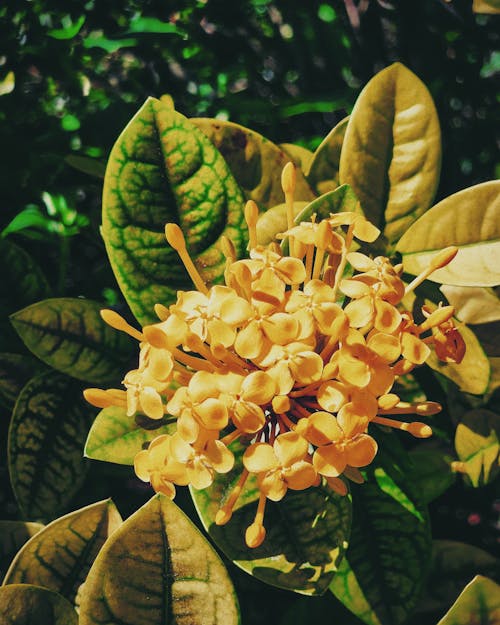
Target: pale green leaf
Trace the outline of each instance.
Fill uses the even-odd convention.
[[[309,167],[306,171],[306,178],[311,185],[320,195],[332,190],[339,186],[339,171],[341,150],[349,118],[350,117],[346,117],[335,126],[325,138],[315,151]]]
[[[287,208],[285,202],[267,210],[260,214],[257,224],[257,241],[259,245],[266,245],[275,240],[276,234],[285,232],[288,228],[287,221]],[[309,203],[304,201],[299,202],[294,202],[294,216],[296,217]]]
[[[500,586],[488,578],[478,575],[466,586],[454,604],[443,618],[439,621],[437,625],[470,625],[474,624],[483,625],[497,625],[500,621]]]
[[[455,435],[455,446],[460,462],[457,468],[460,472],[465,473],[469,476],[473,486],[479,486],[491,482],[500,472],[499,460],[500,456],[500,415],[485,409],[475,409],[466,413],[457,427]]]
[[[309,169],[313,156],[313,152],[306,148],[302,146],[294,144],[288,143],[282,143],[277,146],[289,156],[293,163],[304,173]]]
[[[440,288],[450,304],[454,306],[456,317],[465,323],[472,324],[478,324],[491,323],[500,320],[500,300],[493,289],[477,287],[469,287],[446,285],[442,285]]]

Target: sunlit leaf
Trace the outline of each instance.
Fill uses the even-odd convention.
[[[270,208],[284,201],[284,197],[281,185],[281,172],[286,163],[290,161],[290,157],[276,145],[261,135],[247,128],[231,122],[214,119],[197,118],[189,120],[194,124],[209,138],[223,156],[237,182],[245,194],[246,199],[252,199],[262,208]],[[297,179],[295,197],[297,201],[313,200],[314,196],[301,171],[296,169]]]
[[[185,234],[188,248],[204,279],[210,282],[220,280],[225,266],[225,258],[219,246],[221,236],[225,235],[235,244],[237,255],[243,255],[247,234],[243,222],[244,198],[226,164],[209,139],[182,115],[158,100],[149,98],[129,123],[114,145],[107,167],[103,195],[103,235],[112,266],[119,284],[135,316],[143,324],[154,320],[153,306],[157,303],[169,304],[175,297],[177,290],[192,288],[192,284],[176,252],[166,243],[164,229],[166,222],[178,222]]]
[[[275,238],[276,234],[287,231],[287,208],[285,202],[267,210],[260,214],[257,224],[257,240],[259,245],[266,245],[272,242]],[[294,216],[297,216],[310,202],[300,201],[302,202],[294,202]]]
[[[4,521],[0,520],[0,580],[2,580],[13,558],[19,550],[27,541],[44,527],[42,523],[17,521]]]
[[[64,27],[57,29],[52,29],[47,31],[47,35],[55,39],[62,40],[68,40],[74,38],[78,34],[82,27],[86,19],[85,15],[81,15],[75,22],[68,25]]]
[[[500,472],[499,460],[500,456],[500,415],[485,409],[475,409],[466,413],[457,427],[455,435],[455,446],[460,462],[457,468],[460,472],[468,474],[473,486],[480,486],[493,480]]]
[[[489,323],[500,320],[500,300],[493,289],[477,287],[469,287],[446,285],[442,285],[440,289],[446,297],[449,303],[455,307],[455,311],[456,317],[465,323],[472,324],[480,324]]]
[[[277,146],[289,156],[293,163],[304,173],[309,169],[311,161],[313,157],[313,152],[303,146],[289,143],[282,143]]]
[[[447,266],[432,273],[429,279],[441,283],[462,286],[494,286],[500,283],[500,265],[498,261],[500,250],[500,181],[490,181],[460,191],[444,199],[433,207],[409,227],[398,243],[396,249],[402,253],[405,272],[417,275],[428,266],[430,260],[436,252],[448,246],[453,245],[459,248],[458,254]]]
[[[167,34],[173,34],[184,35],[184,33],[176,23],[166,22],[154,17],[149,17],[141,16],[139,13],[131,20],[126,34],[146,33]]]
[[[481,625],[498,625],[500,610],[500,586],[488,578],[478,575],[466,586],[454,604],[437,625],[470,625],[473,623],[477,623]]]
[[[259,494],[255,479],[249,478],[235,506],[232,518],[226,525],[217,526],[214,521],[220,504],[234,487],[242,471],[241,450],[236,453],[236,467],[231,473],[217,478],[212,486],[203,490],[190,489],[193,499],[204,526],[218,547],[239,567],[268,584],[305,594],[320,594],[325,591],[337,569],[346,548],[350,529],[350,512],[351,506],[349,498],[338,496],[327,487],[310,488],[304,491],[289,491],[280,503],[267,502],[265,516],[266,539],[260,547],[252,549],[246,546],[244,537],[246,529],[254,520]]]
[[[38,533],[21,549],[12,563],[4,580],[4,584],[26,583],[44,587],[57,592],[72,603],[76,601],[79,588],[84,581],[99,551],[111,533],[119,527],[122,520],[111,499],[93,504],[55,520]]]
[[[82,450],[92,417],[90,408],[83,399],[80,384],[65,375],[51,371],[33,378],[23,389],[17,401],[10,425],[8,443],[9,473],[13,490],[22,512],[29,519],[50,519],[65,510],[85,479],[87,464],[82,455]]]
[[[83,39],[83,46],[86,48],[93,48],[95,47],[104,49],[107,53],[112,53],[122,48],[137,46],[138,41],[136,38],[132,38],[110,39],[99,34],[95,33],[92,33]]]
[[[341,185],[341,186],[320,196],[308,204],[295,218],[296,223],[303,221],[309,221],[312,215],[316,214],[317,220],[329,218],[331,213],[346,212],[354,212],[362,214],[357,198],[352,188],[348,185]]]
[[[11,322],[27,347],[39,358],[56,369],[78,379],[99,384],[116,382],[120,380],[128,360],[134,352],[134,341],[126,335],[108,326],[101,318],[99,312],[102,306],[95,301],[76,298],[54,298],[38,302],[11,315]]]
[[[78,616],[72,605],[65,598],[50,590],[36,586],[25,584],[14,584],[0,588],[0,622],[4,625],[28,625],[32,623],[38,625],[78,625]]]
[[[175,429],[175,424],[165,424],[161,421],[150,420],[149,425],[155,429],[145,429],[144,424],[127,415],[125,410],[117,407],[109,407],[100,411],[91,428],[85,446],[85,456],[92,459],[127,465],[133,465],[135,455],[143,448],[144,444],[163,434],[172,433],[172,429]]]
[[[456,475],[451,469],[452,457],[445,453],[440,448],[432,447],[428,448],[423,445],[412,450],[410,454],[410,458],[412,462],[412,467],[408,474],[408,478],[413,481],[423,503],[427,504],[434,500],[444,493],[456,481]]]
[[[0,353],[0,400],[8,409],[12,409],[17,398],[22,389],[29,380],[37,374],[41,373],[46,367],[37,359],[28,355],[11,353]]]
[[[72,167],[84,173],[100,179],[104,178],[106,165],[104,163],[94,158],[73,154],[71,154],[66,156],[64,160]]]
[[[6,95],[12,92],[15,88],[15,75],[13,71],[9,71],[3,79],[4,80],[0,80],[0,96]]]
[[[341,183],[347,183],[352,186],[368,219],[383,230],[390,243],[397,241],[415,219],[424,213],[432,203],[439,179],[441,153],[439,121],[432,98],[424,84],[408,69],[400,63],[395,63],[380,72],[370,80],[357,99],[348,124],[341,153],[339,178]]]
[[[176,623],[180,625],[236,625],[239,621],[237,602],[230,579],[218,556],[206,540],[175,504],[167,498],[157,495],[124,522],[105,544],[94,563],[83,589],[80,613],[80,625],[94,625],[98,623],[126,623],[130,625],[165,623]]]
[[[315,151],[308,170],[306,170],[306,178],[313,188],[320,194],[326,193],[334,189],[339,186],[339,177],[340,155],[349,117],[346,117],[335,126],[325,138]]]
[[[500,0],[473,0],[472,8],[473,12],[477,13],[492,14],[500,14]]]

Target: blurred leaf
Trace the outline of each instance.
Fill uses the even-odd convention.
[[[78,625],[78,616],[72,605],[63,597],[50,590],[26,584],[14,584],[0,587],[0,622],[4,625],[28,625],[32,624],[41,625]]]
[[[6,95],[14,91],[15,87],[15,75],[13,71],[9,71],[3,80],[0,81],[0,96]]]
[[[13,408],[18,395],[27,382],[37,374],[41,373],[46,367],[38,360],[28,355],[11,353],[0,353],[0,399],[5,406],[9,409]]]
[[[61,126],[64,130],[69,132],[78,130],[80,127],[80,122],[78,118],[74,115],[70,114],[67,114],[62,117],[61,122]]]
[[[60,40],[66,40],[74,38],[78,34],[82,27],[86,19],[85,15],[81,15],[75,23],[71,23],[67,26],[62,28],[49,30],[47,33],[47,36]]]
[[[33,378],[23,389],[16,404],[9,430],[8,445],[9,473],[13,490],[23,514],[30,519],[49,519],[66,510],[73,497],[84,482],[87,464],[82,455],[83,446],[91,421],[91,409],[82,398],[80,385],[75,381],[59,373],[52,371]]]
[[[306,173],[307,180],[318,193],[322,194],[332,190],[339,186],[339,171],[341,150],[349,118],[347,116],[334,127],[318,147],[314,153],[310,166]]]
[[[121,524],[122,520],[112,500],[106,500],[85,507],[55,520],[34,536],[18,553],[7,573],[4,584],[26,583],[44,587],[57,592],[74,604],[80,586],[85,580],[89,570],[105,541]]]
[[[184,36],[185,34],[176,23],[164,22],[157,18],[151,17],[145,17],[138,14],[131,19],[128,30],[123,34],[149,33],[164,34],[176,34]]]
[[[460,462],[456,468],[462,473],[466,473],[475,487],[490,483],[500,472],[499,462],[500,456],[500,416],[486,409],[475,409],[466,413],[457,427],[455,435],[455,446]]]
[[[493,289],[477,287],[469,287],[446,285],[442,285],[440,289],[447,299],[449,303],[455,307],[456,317],[465,323],[472,324],[479,324],[488,323],[500,320],[500,300]]]
[[[101,179],[104,179],[106,164],[94,158],[72,154],[66,156],[64,160],[72,167],[82,172]]]
[[[234,508],[233,516],[227,525],[219,526],[215,524],[215,517],[220,505],[236,485],[243,469],[241,448],[237,445],[232,447],[236,457],[235,467],[230,473],[216,478],[212,486],[203,490],[190,489],[196,508],[205,528],[218,547],[240,568],[268,584],[308,595],[321,594],[326,590],[343,556],[349,538],[351,505],[348,497],[341,497],[324,485],[304,491],[288,491],[286,497],[278,503],[267,502],[264,525],[266,529],[266,538],[259,548],[248,548],[245,543],[245,530],[254,521],[259,493],[255,479],[251,477],[247,481]]]
[[[500,13],[500,0],[473,0],[473,4],[472,6],[473,12],[477,13],[492,14],[496,14]]]
[[[383,230],[389,242],[397,241],[412,223],[430,207],[439,181],[441,151],[439,122],[433,101],[426,87],[413,73],[400,63],[395,63],[377,74],[365,87],[357,99],[346,130],[340,161],[340,182],[351,184],[368,219]]]
[[[2,233],[2,237],[5,237],[10,234],[33,228],[39,229],[45,232],[54,232],[54,227],[53,220],[42,213],[38,207],[34,206],[28,206],[15,216],[3,230]]]
[[[33,536],[37,533],[44,527],[41,523],[17,521],[6,521],[0,520],[0,579],[3,579],[6,571],[12,560],[21,547]]]
[[[284,232],[288,229],[287,222],[287,208],[284,202],[267,210],[260,214],[257,224],[257,240],[259,245],[266,245],[275,240],[276,234]],[[294,215],[295,217],[302,212],[305,207],[309,205],[309,202],[302,201],[298,202],[294,202]]]
[[[422,445],[412,450],[409,455],[413,466],[407,477],[415,484],[415,487],[423,503],[428,504],[436,499],[446,491],[456,480],[456,475],[451,469],[451,463],[453,459],[438,448],[427,448]]]
[[[169,304],[175,298],[177,290],[191,288],[191,282],[176,252],[166,243],[163,226],[169,222],[178,222],[185,233],[188,249],[206,282],[220,281],[225,265],[225,258],[218,246],[222,235],[231,239],[239,256],[247,244],[243,215],[244,199],[224,160],[205,136],[183,116],[157,100],[149,98],[130,122],[114,145],[107,166],[103,198],[103,235],[112,266],[120,286],[131,309],[142,325],[155,319],[153,308],[156,303]]]
[[[500,181],[490,181],[460,191],[444,199],[432,208],[410,226],[397,244],[396,249],[403,254],[404,271],[417,275],[428,266],[430,259],[440,250],[453,244],[459,248],[458,254],[447,266],[432,273],[428,279],[436,282],[461,286],[494,286],[500,283],[500,265],[498,261],[500,250]]]
[[[94,301],[76,298],[54,298],[38,302],[11,315],[11,322],[27,347],[39,358],[57,370],[84,381],[101,384],[116,383],[121,377],[130,357],[134,352],[135,343],[129,336],[110,327],[101,319],[99,312],[102,306]]]
[[[220,559],[206,540],[176,505],[167,498],[157,495],[124,522],[109,539],[97,557],[83,589],[80,613],[80,625],[92,625],[103,622],[136,625],[163,623],[185,623],[191,625],[236,625],[239,621],[238,605],[230,579]]]
[[[90,35],[83,39],[83,44],[85,48],[93,48],[95,47],[104,49],[108,53],[112,53],[122,48],[137,46],[138,40],[135,38],[111,39],[92,32]]]
[[[283,151],[287,155],[288,155],[297,168],[305,172],[309,169],[310,163],[313,157],[313,153],[308,149],[302,146],[289,143],[282,143],[278,145],[279,149]]]
[[[470,625],[473,623],[477,623],[481,625],[497,625],[500,611],[500,586],[488,578],[478,575],[467,585],[454,604],[437,625]]]
[[[244,193],[247,200],[252,199],[262,208],[270,208],[284,201],[284,196],[281,185],[281,174],[283,167],[292,159],[276,145],[261,135],[247,128],[231,122],[214,119],[197,118],[189,120],[194,124],[208,137],[225,159],[234,177]],[[297,168],[296,173],[297,178],[295,193],[295,201],[312,200],[314,196],[301,171]]]
[[[135,455],[143,448],[144,444],[149,442],[157,436],[171,433],[176,424],[163,424],[163,420],[152,420],[155,429],[144,429],[144,423],[138,423],[133,416],[127,416],[126,410],[114,406],[102,409],[97,416],[89,432],[84,451],[85,456],[92,459],[127,465],[133,465]]]

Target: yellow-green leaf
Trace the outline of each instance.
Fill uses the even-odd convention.
[[[6,571],[12,560],[15,555],[23,545],[27,541],[44,527],[41,523],[17,521],[0,521],[0,579],[3,579]]]
[[[27,347],[39,358],[54,368],[75,378],[101,385],[116,383],[121,379],[125,365],[134,352],[135,342],[129,336],[110,327],[101,319],[99,312],[102,306],[94,301],[77,298],[55,298],[38,302],[11,315],[11,322]]]
[[[315,151],[308,170],[306,170],[306,178],[311,185],[320,195],[332,190],[339,186],[339,171],[341,150],[349,118],[350,117],[346,117],[335,126],[325,138]]]
[[[57,519],[48,525],[24,545],[12,563],[4,580],[4,584],[26,583],[44,587],[59,593],[72,603],[76,602],[79,587],[84,581],[99,551],[111,533],[121,525],[122,520],[116,508],[111,500],[106,500],[88,506]]]
[[[482,625],[498,625],[500,613],[500,586],[493,581],[485,577],[478,575],[466,586],[454,604],[437,625],[470,625],[474,623]]]
[[[232,518],[225,526],[215,525],[215,517],[220,505],[233,489],[242,472],[242,450],[235,444],[236,467],[230,473],[216,478],[212,486],[203,490],[190,489],[196,508],[204,526],[216,544],[236,565],[265,583],[308,595],[321,594],[326,590],[344,554],[349,536],[351,503],[349,497],[338,496],[325,485],[303,491],[288,491],[284,499],[278,503],[268,502],[266,506],[264,525],[266,529],[266,538],[260,547],[252,549],[246,546],[244,538],[247,527],[254,521],[259,493],[255,479],[249,477],[235,506]]]
[[[348,123],[341,152],[339,176],[340,182],[351,184],[368,219],[382,229],[389,242],[396,242],[413,221],[427,210],[432,203],[439,179],[441,152],[439,121],[432,98],[424,84],[408,69],[400,63],[395,63],[377,74],[364,88],[356,102]]]
[[[72,605],[63,597],[50,590],[36,586],[25,584],[14,584],[0,588],[0,625],[78,625],[78,616]]]
[[[28,519],[50,519],[65,510],[85,479],[87,464],[82,455],[83,446],[92,418],[90,406],[83,400],[81,385],[63,374],[51,371],[33,378],[23,389],[18,399],[13,413],[8,436],[8,449],[9,471],[12,487],[20,508]]]
[[[144,444],[149,442],[159,435],[171,433],[176,424],[164,424],[163,420],[147,420],[147,430],[143,421],[139,422],[138,417],[128,416],[123,408],[115,407],[109,407],[100,411],[91,428],[85,446],[85,456],[94,460],[99,460],[126,465],[133,465],[135,455],[143,448]]]
[[[281,172],[286,163],[292,159],[276,145],[261,135],[247,128],[232,122],[206,118],[195,118],[190,120],[194,124],[209,138],[225,159],[234,177],[245,194],[246,199],[252,199],[262,208],[270,208],[282,202],[284,197],[281,185]],[[314,195],[300,170],[296,170],[297,178],[295,194],[295,199],[299,201],[313,200]]]
[[[313,153],[308,149],[302,146],[294,144],[288,143],[282,143],[277,146],[287,154],[295,165],[305,173],[309,168],[313,157]]]
[[[165,497],[157,495],[122,524],[107,541],[94,562],[83,589],[80,611],[80,625],[95,625],[99,623],[126,623],[130,625],[173,623],[180,625],[235,625],[239,623],[238,607],[232,584],[222,563],[212,547],[176,505]]]
[[[485,409],[475,409],[466,413],[457,427],[455,435],[455,446],[460,462],[457,466],[458,471],[468,474],[473,486],[478,486],[486,484],[493,480],[500,472],[499,460],[500,456],[500,415]]]
[[[455,309],[456,317],[465,323],[472,324],[478,324],[491,323],[500,320],[500,300],[493,289],[477,287],[468,287],[447,285],[443,285],[439,288],[444,294],[448,301]]]
[[[12,353],[0,353],[0,400],[10,411],[14,406],[15,402],[20,392],[25,385],[32,377],[46,369],[45,365],[35,358],[28,355]]]
[[[500,253],[500,181],[490,181],[460,191],[446,198],[434,206],[411,226],[401,238],[396,248],[403,256],[404,269],[415,276],[428,266],[430,259],[440,250],[453,244],[459,248],[457,256],[446,266],[432,273],[428,279],[436,282],[460,286],[494,286],[500,283],[500,265],[498,261]]]
[[[103,196],[103,236],[114,273],[132,311],[142,325],[155,320],[153,308],[156,303],[170,304],[175,297],[177,290],[192,288],[192,283],[177,254],[165,241],[164,227],[167,222],[177,222],[186,236],[188,249],[205,280],[209,282],[220,280],[225,266],[225,258],[219,246],[222,235],[233,240],[238,256],[245,250],[247,234],[243,216],[244,197],[223,158],[206,136],[172,107],[154,98],[149,98],[125,128],[112,149],[106,171]]]
[[[474,13],[495,14],[500,14],[500,0],[473,0],[472,8]]]
[[[257,240],[259,245],[266,245],[275,240],[276,234],[287,231],[287,211],[286,204],[282,203],[267,210],[260,214],[257,224]],[[294,202],[294,216],[296,217],[309,203],[304,201],[299,202]]]

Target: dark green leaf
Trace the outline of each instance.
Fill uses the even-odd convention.
[[[98,623],[126,623],[130,625],[173,623],[180,625],[237,625],[239,621],[237,602],[230,579],[218,556],[206,540],[174,503],[165,497],[157,495],[128,519],[108,540],[94,562],[83,590],[80,613],[80,625],[94,625]]]
[[[3,579],[7,569],[15,555],[23,545],[27,541],[44,527],[43,524],[31,522],[15,521],[0,521],[0,579]]]
[[[63,597],[50,590],[36,586],[24,584],[14,584],[0,588],[0,624],[5,625],[78,625],[78,616],[72,605]]]
[[[34,376],[42,372],[46,367],[38,360],[31,356],[11,353],[0,353],[0,399],[5,406],[9,409],[13,408],[18,395],[29,380]]]
[[[72,154],[69,155],[63,160],[72,167],[82,172],[97,178],[103,179],[105,174],[105,169],[106,167],[104,163],[94,158]]]
[[[101,318],[99,312],[102,307],[97,302],[76,298],[55,298],[38,302],[10,316],[12,324],[28,348],[39,358],[56,369],[78,379],[99,384],[114,383],[121,379],[129,359],[134,351],[134,341],[126,335],[108,326]]]
[[[440,449],[422,445],[417,447],[409,454],[412,461],[412,468],[407,476],[413,482],[418,493],[423,503],[427,504],[439,497],[442,494],[456,481],[456,474],[451,471],[451,463],[453,458]]]
[[[478,575],[467,585],[447,614],[441,619],[437,625],[469,625],[473,624],[484,625],[498,625],[500,610],[500,586],[488,578]]]

